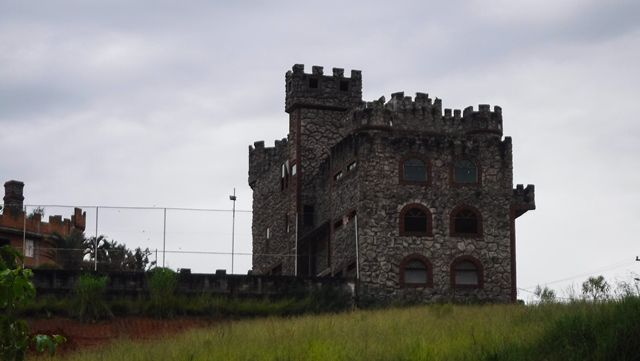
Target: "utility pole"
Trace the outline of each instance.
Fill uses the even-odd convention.
[[[233,195],[228,196],[230,200],[233,201],[232,220],[232,251],[231,270],[231,274],[234,274],[234,246],[235,218],[235,212],[236,198],[237,200],[236,194],[236,190],[234,186]]]

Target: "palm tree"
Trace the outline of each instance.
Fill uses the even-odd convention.
[[[70,234],[63,236],[55,232],[52,237],[56,248],[53,254],[57,264],[61,266],[64,269],[81,269],[83,264],[84,257],[89,254],[90,254],[93,247],[90,239],[87,239],[82,231],[74,229]]]

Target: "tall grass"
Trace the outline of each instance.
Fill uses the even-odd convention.
[[[258,319],[223,323],[208,329],[195,330],[166,339],[145,342],[119,341],[102,349],[86,351],[69,356],[68,360],[140,360],[395,360],[637,360],[640,353],[639,330],[640,300],[635,298],[603,304],[579,303],[567,305],[556,304],[539,306],[505,305],[467,306],[437,305],[385,310],[363,311],[329,315]]]

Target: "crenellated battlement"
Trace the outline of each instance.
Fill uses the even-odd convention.
[[[437,98],[431,99],[427,93],[416,93],[415,98],[405,96],[404,92],[396,92],[391,95],[391,99],[387,103],[385,97],[364,104],[353,111],[344,121],[346,133],[356,130],[370,129],[387,130],[401,130],[429,132],[456,135],[479,134],[484,133],[502,136],[502,113],[500,106],[495,106],[493,112],[488,104],[480,104],[476,112],[471,105],[462,111],[458,109],[442,109],[442,100]]]
[[[17,213],[0,214],[0,227],[7,229],[13,229],[20,232],[24,229],[27,233],[41,235],[45,235],[49,236],[56,233],[62,236],[69,235],[73,229],[84,231],[86,224],[86,213],[79,208],[74,208],[74,214],[69,218],[64,218],[60,215],[48,216],[48,222],[43,222],[41,214],[36,213],[30,216],[25,216],[24,210]]]
[[[525,187],[524,185],[518,184],[514,190],[513,188],[512,203],[512,207],[515,212],[515,216],[516,218],[528,211],[536,209],[535,200],[535,186],[530,184]]]
[[[249,145],[249,184],[252,185],[264,172],[272,169],[274,165],[278,167],[283,162],[288,158],[288,142],[286,138],[279,140],[275,140],[273,147],[265,147],[265,141],[255,141],[253,146]]]
[[[323,67],[319,66],[313,66],[311,73],[305,73],[303,64],[296,64],[285,75],[286,86],[285,111],[289,113],[298,107],[326,109],[343,111],[352,108],[361,104],[362,100],[362,80],[361,71],[357,70],[351,70],[350,77],[344,77],[344,69],[340,68],[332,68],[332,75],[325,75]]]

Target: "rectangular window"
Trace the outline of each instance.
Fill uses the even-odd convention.
[[[32,240],[27,239],[26,241],[25,239],[25,257],[29,257],[32,258],[35,256],[35,252],[34,241]]]
[[[270,239],[271,234],[270,232],[270,228],[268,227],[267,226],[266,233],[266,239]]]
[[[287,235],[290,231],[289,219],[288,214],[285,214],[284,217],[284,224]]]
[[[343,172],[341,171],[337,173],[334,176],[334,180],[337,181],[338,181],[343,178]]]
[[[292,163],[291,170],[291,175],[294,176],[297,174],[297,165],[295,162],[293,165]]]
[[[310,205],[304,205],[303,210],[303,225],[306,227],[313,226],[314,216],[314,207]]]
[[[347,171],[352,171],[356,169],[357,163],[355,160],[354,162],[350,163],[347,168]]]

